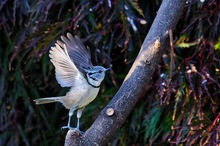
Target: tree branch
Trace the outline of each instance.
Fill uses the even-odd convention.
[[[110,102],[101,112],[97,118],[88,130],[81,136],[77,135],[77,132],[69,130],[66,136],[65,144],[66,146],[75,145],[105,145],[109,142],[116,132],[118,128],[120,128],[134,107],[139,98],[146,93],[149,82],[160,61],[163,52],[165,47],[168,42],[169,37],[169,31],[174,29],[178,21],[184,7],[186,0],[163,0],[163,1],[158,11],[158,13],[146,37],[139,53],[133,65],[119,90]]]

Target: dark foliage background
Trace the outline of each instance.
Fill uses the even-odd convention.
[[[49,60],[48,51],[61,34],[68,32],[80,36],[86,45],[90,48],[94,64],[98,64],[107,67],[113,65],[112,69],[103,82],[99,96],[85,109],[81,122],[81,129],[86,130],[91,124],[99,112],[117,91],[137,54],[160,5],[161,0],[138,0],[132,1],[106,0],[92,1],[82,0],[78,1],[54,0],[39,1],[35,0],[5,0],[0,2],[0,101],[0,145],[32,145],[63,145],[66,131],[59,128],[67,123],[68,112],[60,103],[37,106],[33,103],[33,99],[51,96],[64,95],[68,90],[60,87],[54,78],[54,69]],[[122,128],[117,133],[108,145],[145,145],[160,144],[174,145],[178,144],[213,145],[219,143],[220,125],[219,121],[220,115],[219,105],[220,101],[220,28],[220,3],[216,0],[208,0],[204,2],[189,0],[173,35],[174,48],[168,46],[154,75],[148,92],[138,103]],[[72,125],[76,124],[73,119]]]

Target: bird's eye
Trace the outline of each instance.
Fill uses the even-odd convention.
[[[102,71],[100,69],[98,73],[101,73]]]

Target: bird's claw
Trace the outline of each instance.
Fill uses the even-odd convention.
[[[64,126],[60,128],[63,130],[64,129],[71,129],[73,127],[68,126]]]
[[[84,132],[79,130],[79,128],[75,128],[68,126],[64,126],[60,128],[63,129],[67,129],[71,130],[76,131],[81,135],[83,135]]]

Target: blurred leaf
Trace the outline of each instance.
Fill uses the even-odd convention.
[[[220,38],[218,38],[218,42],[214,45],[215,50],[219,50],[220,48]]]

